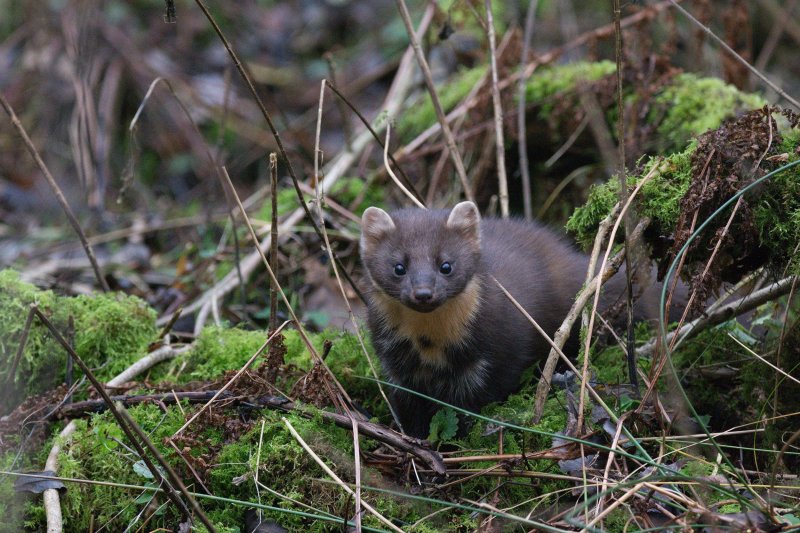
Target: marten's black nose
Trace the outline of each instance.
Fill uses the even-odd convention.
[[[428,302],[433,298],[433,293],[431,289],[427,288],[418,288],[414,289],[412,295],[415,301],[422,303]]]

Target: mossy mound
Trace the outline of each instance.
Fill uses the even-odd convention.
[[[628,179],[629,190],[635,187],[645,176],[649,176],[648,181],[642,188],[637,197],[637,204],[639,215],[651,218],[651,226],[657,232],[667,231],[675,226],[680,212],[680,200],[685,194],[691,181],[692,175],[691,159],[697,145],[692,142],[687,149],[662,159],[657,157],[648,158],[640,173]],[[584,206],[576,207],[565,228],[573,234],[580,245],[586,248],[591,246],[600,223],[608,215],[619,200],[619,180],[613,179],[590,189],[589,198]]]
[[[653,257],[659,259],[661,275],[691,234],[690,229],[698,227],[735,193],[770,171],[797,160],[800,135],[795,127],[780,123],[777,109],[765,107],[745,114],[703,134],[683,151],[664,158],[648,158],[637,174],[627,179],[630,190],[649,175],[637,199],[639,214],[653,219],[646,235]],[[735,282],[743,275],[761,266],[780,272],[788,267],[790,272],[800,272],[800,265],[793,253],[800,241],[800,169],[796,166],[781,171],[742,199],[743,205],[725,237],[719,258],[704,279],[694,278],[692,287],[702,289],[697,301],[701,302],[724,281]],[[618,180],[610,181],[592,188],[587,204],[576,209],[567,226],[583,246],[589,247],[600,221],[611,211],[618,198]],[[714,220],[693,242],[686,259],[686,278],[696,275],[719,239],[730,213],[730,208]],[[698,220],[692,222],[695,211]]]
[[[744,93],[717,78],[701,77],[691,73],[680,73],[654,99],[655,106],[649,117],[650,123],[658,123],[659,152],[663,153],[669,149],[682,147],[695,136],[718,127],[723,121],[746,111],[763,107],[767,102],[761,95]],[[664,110],[664,117],[659,122],[656,110]]]
[[[87,365],[94,369],[97,377],[102,381],[106,381],[117,374],[143,355],[157,334],[154,311],[138,298],[117,293],[99,294],[89,296],[63,297],[21,281],[15,270],[0,271],[0,338],[4,339],[5,358],[10,361],[16,354],[30,308],[34,304],[63,333],[71,328],[74,333],[71,339],[74,349]],[[13,378],[9,380],[10,365],[3,365],[0,371],[0,383],[10,383],[12,390],[2,396],[1,411],[6,412],[21,399],[53,388],[64,381],[68,354],[55,340],[45,326],[34,317],[22,355]]]
[[[632,108],[642,107],[647,110],[640,132],[627,132],[626,135],[645,136],[649,140],[641,147],[652,153],[666,154],[682,150],[693,137],[718,126],[724,121],[749,110],[762,107],[767,103],[762,96],[742,92],[720,80],[677,71],[663,72],[656,87],[640,93],[631,90],[636,84],[625,84],[625,105]],[[595,94],[609,124],[615,124],[617,115],[614,98],[616,65],[613,61],[578,62],[539,68],[527,80],[525,93],[526,103],[533,108],[537,117],[559,131],[573,131],[576,109],[582,110],[578,89],[582,87]],[[454,109],[486,74],[486,66],[461,71],[439,88],[439,94],[445,114]],[[421,95],[419,103],[408,108],[398,123],[398,129],[403,139],[409,140],[434,124],[437,120],[431,103],[427,95]],[[625,76],[634,76],[626,66]],[[617,133],[615,128],[609,128],[613,135]]]

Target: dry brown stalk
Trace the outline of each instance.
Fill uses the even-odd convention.
[[[468,181],[464,165],[445,115],[434,84],[431,72],[418,38],[415,34],[409,12],[404,0],[396,0],[397,6],[404,23],[420,68],[443,134],[446,140],[447,147],[452,161],[460,180],[465,197],[470,201],[474,200]]]

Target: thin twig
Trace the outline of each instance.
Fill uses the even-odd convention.
[[[100,286],[104,292],[109,292],[110,288],[102,274],[92,248],[88,241],[86,236],[59,186],[50,172],[14,111],[4,96],[0,92],[0,104],[11,119],[13,125],[22,139],[26,147],[51,188],[74,230],[77,234],[82,244]]]
[[[332,83],[329,80],[326,86],[343,102],[353,111],[365,127],[372,135],[381,148],[385,149],[385,145],[381,138],[369,122],[348,98]],[[405,186],[412,192],[417,199],[421,201],[422,197],[397,161],[392,153],[388,153],[388,157],[400,174]],[[387,122],[387,127],[390,125]]]
[[[355,503],[354,518],[356,533],[361,533],[361,508],[362,504],[361,497],[361,473],[360,452],[358,426],[356,419],[351,416],[350,419],[352,423],[354,454],[355,484]]]
[[[271,206],[272,207],[270,233],[270,263],[274,272],[278,272],[277,264],[278,230],[278,212],[277,189],[277,157],[274,152],[269,155]],[[270,308],[269,331],[274,332],[277,325],[277,306],[278,288],[274,282],[270,279]]]
[[[234,263],[239,282],[240,294],[240,304],[243,309],[246,305],[246,289],[241,267],[240,248],[233,205],[218,169],[217,159],[212,153],[210,148],[205,142],[200,128],[189,110],[178,95],[170,81],[161,77],[157,77],[151,83],[128,128],[131,136],[136,129],[138,121],[146,105],[159,83],[164,84],[176,102],[191,126],[196,136],[201,142],[205,156],[208,161],[208,168],[204,169],[204,173],[211,173],[222,189],[227,207],[227,213],[231,226],[231,233],[234,244]],[[211,218],[210,211],[206,217]],[[196,321],[202,326],[202,321]],[[219,130],[224,132],[224,127]],[[226,112],[223,119],[227,116]]]
[[[533,216],[532,205],[531,179],[527,151],[526,113],[525,113],[527,77],[520,75],[518,85],[517,118],[519,158],[522,186],[524,215],[526,220],[532,220]],[[520,71],[522,71],[527,60],[532,38],[535,21],[535,15],[539,0],[531,0],[527,9],[520,62]]]
[[[567,315],[553,337],[554,344],[560,349],[551,348],[544,366],[536,389],[533,420],[537,424],[541,419],[554,372],[559,359],[559,351],[564,346],[581,311],[588,302],[590,296],[593,292],[594,285],[600,280],[608,279],[604,273],[595,274],[596,269],[595,265],[601,249],[602,244],[615,219],[621,207],[618,203],[604,220],[600,222],[594,243],[593,250],[590,256],[585,288],[580,292]],[[611,268],[607,268],[608,278],[615,272],[612,261]]]
[[[352,402],[351,398],[312,344],[301,322],[298,318],[287,297],[280,285],[274,272],[270,266],[259,243],[251,222],[232,183],[225,167],[223,167],[222,172],[231,193],[238,206],[260,258],[272,281],[278,289],[281,299],[304,344],[313,358],[315,363],[319,363],[324,369],[330,380],[335,384],[338,394],[334,394],[333,390],[328,390],[331,401],[344,412],[348,412]],[[325,383],[327,387],[329,383],[326,379]]]
[[[166,393],[127,395],[116,395],[111,398],[114,402],[121,402],[126,406],[156,401],[180,406],[180,401],[185,400],[191,403],[206,403],[213,397],[230,402],[293,413],[306,418],[321,418],[343,429],[352,430],[352,418],[345,415],[296,404],[283,396],[262,396],[255,398],[239,396],[227,391],[220,394],[215,390],[207,391],[177,391]],[[356,419],[360,434],[414,456],[424,462],[439,476],[446,474],[446,467],[439,453],[430,449],[426,442],[400,433],[381,424]],[[47,419],[82,416],[86,413],[99,412],[108,405],[102,400],[86,400],[59,407],[51,412]]]
[[[501,218],[508,218],[509,210],[508,183],[505,162],[505,148],[503,128],[503,113],[498,82],[498,77],[495,36],[491,0],[485,0],[486,22],[489,43],[491,78],[491,90],[493,103],[495,132],[496,158]]]
[[[743,343],[730,332],[728,332],[728,336],[757,359],[788,379],[800,385],[800,380],[765,359]]]
[[[507,290],[496,278],[492,278],[495,283],[509,300],[517,309],[529,322],[558,355],[561,359],[576,376],[580,374],[578,370],[570,359],[563,352],[561,347],[556,344],[553,340],[524,308]],[[608,414],[612,421],[617,422],[618,418],[614,412],[594,389],[591,385],[587,385],[587,389],[594,399]]]
[[[613,0],[613,14],[615,30],[616,89],[617,119],[617,130],[619,158],[618,178],[621,203],[627,205],[628,199],[626,158],[625,141],[625,109],[623,103],[623,38],[621,26],[621,11],[620,0]],[[633,293],[631,261],[631,253],[626,253],[625,258],[626,298],[626,357],[628,364],[628,372],[629,380],[638,396],[639,390],[636,359],[634,347],[633,314]],[[624,246],[629,252],[631,244],[630,237],[633,224],[633,211],[627,211],[624,216]]]
[[[672,343],[674,338],[678,337],[675,348],[704,330],[727,321],[735,317],[754,309],[763,304],[784,295],[790,291],[794,278],[790,276],[721,307],[709,314],[701,317],[685,325],[678,330],[670,332],[665,339],[668,343]],[[657,336],[636,350],[639,355],[647,355],[653,352],[659,340]]]
[[[502,90],[524,78],[530,77],[535,70],[542,66],[553,62],[566,53],[585,45],[595,40],[606,38],[614,34],[614,24],[611,23],[581,34],[562,46],[537,57],[528,63],[521,69],[510,74],[498,83],[498,87]],[[636,25],[653,18],[663,11],[669,8],[671,0],[663,0],[663,1],[641,10],[636,13],[625,18],[621,22],[621,28],[627,28]],[[440,132],[441,125],[437,122],[420,134],[410,143],[404,147],[403,153],[410,153],[427,143],[429,139]],[[478,103],[476,99],[467,97],[464,101],[449,112],[446,118],[449,123],[457,118],[463,116]]]
[[[208,528],[210,533],[215,533],[216,530],[195,499],[172,467],[158,450],[147,435],[129,413],[120,403],[115,406],[126,423],[145,445],[150,453],[156,458],[159,464],[167,474],[170,482],[176,486],[181,493],[189,502],[193,511],[204,525]]]
[[[36,307],[35,305],[31,305],[28,312],[25,323],[23,327],[16,353],[9,370],[6,379],[6,385],[5,390],[8,391],[13,390],[12,387],[14,380],[15,373],[24,351],[32,324]]]
[[[413,51],[409,48],[403,57],[398,68],[392,85],[381,107],[387,116],[391,116],[399,112],[410,86],[413,61]],[[327,166],[325,173],[327,186],[330,187],[343,176],[354,163],[359,155],[365,149],[372,137],[371,133],[367,131],[359,134],[353,142],[352,150],[346,150],[339,153]],[[257,268],[261,260],[260,255],[264,249],[270,246],[270,237],[267,237],[258,244],[259,249],[247,255],[241,262],[243,274],[247,277]],[[223,297],[236,287],[237,281],[235,273],[230,272],[214,285],[213,289],[218,297]],[[304,209],[300,207],[287,216],[280,226],[280,232],[285,235],[302,219],[305,213]],[[200,298],[185,306],[184,313],[192,313],[205,304],[211,297],[211,291],[206,291]],[[422,34],[431,23],[434,11],[431,5],[427,6],[418,30]],[[156,323],[161,325],[169,318],[161,317]]]
[[[360,347],[374,378],[379,381],[377,371],[366,347],[361,331],[339,275],[339,271],[335,262],[330,262],[344,303],[348,311],[348,314]],[[322,80],[321,85],[318,109],[318,116],[315,139],[314,175],[319,173],[321,152],[319,147],[320,143],[323,101],[326,81]],[[322,176],[317,177],[315,190],[316,204],[320,221],[324,217],[322,207],[324,200],[321,184]],[[378,383],[379,391],[396,423],[402,429],[399,419],[381,384]],[[325,226],[322,224],[323,235],[325,250],[332,260],[332,251]],[[387,139],[386,146],[388,146],[389,125],[387,123]],[[397,185],[407,192],[403,186],[398,181]],[[388,161],[385,161],[388,169]],[[390,171],[390,175],[396,178]],[[386,150],[383,155],[386,156]]]
[[[434,84],[431,72],[419,41],[414,32],[410,14],[404,0],[396,0],[397,5],[413,48],[419,66],[445,139],[447,148],[463,189],[465,197],[470,201],[474,200],[468,181],[464,165],[445,115]]]
[[[418,207],[424,209],[425,205],[407,189],[400,181],[392,170],[391,166],[389,164],[388,153],[388,149],[390,142],[390,133],[391,127],[387,122],[386,133],[386,141],[384,144],[384,149],[383,153],[385,169],[390,177],[405,195]]]
[[[581,382],[581,389],[578,413],[578,428],[582,427],[583,417],[584,414],[585,388],[588,384],[588,365],[594,319],[598,309],[601,283],[597,283],[594,289],[594,297],[590,316],[585,337],[584,352],[584,365]],[[604,270],[609,256],[614,245],[615,236],[620,224],[623,220],[627,211],[630,207],[633,200],[646,182],[656,174],[658,166],[654,164],[651,169],[639,182],[635,188],[630,194],[619,215],[611,232],[603,259],[600,265],[600,271]],[[634,233],[640,233],[649,223],[649,219],[642,219],[635,230],[631,234],[631,238],[629,242],[634,242]],[[630,253],[629,248],[624,248],[626,257]]]
[[[299,185],[299,180],[292,165],[279,134],[272,120],[251,79],[238,56],[202,0],[194,0],[207,18],[228,52],[242,78],[260,110],[278,146],[280,155],[284,162],[295,189],[301,207],[307,219],[311,224],[319,238],[322,238],[320,229],[309,209]],[[350,281],[354,290],[359,294],[359,290],[355,283],[347,276],[348,281]],[[339,258],[334,254],[335,261],[343,268]]]
[[[175,358],[177,356],[188,351],[191,346],[186,346],[179,348],[167,345],[159,348],[149,353],[135,362],[114,378],[106,383],[106,386],[110,388],[117,387],[129,381],[149,368],[160,362]]]
[[[57,489],[46,489],[43,494],[44,504],[48,533],[63,531],[63,519],[60,506],[60,497]],[[114,378],[107,382],[106,386],[113,387],[132,379],[134,370],[138,373],[143,372],[162,360],[163,351],[160,349],[138,360]],[[45,470],[57,472],[60,454],[62,449],[77,429],[77,423],[72,419],[62,430],[54,441],[45,464]],[[62,408],[71,409],[75,408],[78,404],[74,403]],[[179,350],[172,350],[171,357],[178,355]],[[102,405],[107,405],[101,401]]]

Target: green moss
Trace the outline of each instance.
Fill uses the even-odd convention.
[[[346,177],[338,180],[325,194],[335,199],[339,203],[345,206],[349,206],[353,212],[359,214],[369,206],[373,206],[384,207],[384,193],[378,187],[368,187],[364,179],[353,177]],[[353,206],[351,204],[358,200],[357,204]]]
[[[398,122],[397,130],[402,139],[409,140],[437,122],[436,114],[427,91],[420,94],[417,102],[409,107]],[[444,112],[448,113],[470,92],[486,72],[486,67],[482,66],[458,72],[451,80],[437,88],[437,93]]]
[[[211,326],[203,329],[192,352],[170,362],[163,371],[154,372],[155,380],[177,380],[181,382],[215,379],[227,371],[240,369],[255,352],[261,347],[268,337],[266,331],[249,331],[241,329]],[[309,339],[318,354],[323,355],[325,342],[331,342],[331,348],[326,358],[326,363],[351,397],[373,415],[388,423],[388,409],[380,395],[376,383],[363,377],[372,377],[369,366],[356,336],[339,330],[330,329],[316,334],[309,334]],[[298,331],[286,328],[283,332],[286,351],[285,362],[305,373],[313,368],[312,357]],[[291,388],[297,373],[288,373],[277,385],[287,393]],[[366,342],[366,348],[378,370],[378,364],[370,344]],[[266,351],[253,362],[254,368],[266,360]]]
[[[98,379],[105,380],[112,378],[146,353],[147,347],[154,339],[157,332],[155,323],[156,313],[139,298],[117,293],[75,297],[64,300],[70,312],[75,318],[75,351],[90,365],[104,365],[97,372]]]
[[[664,158],[651,158],[644,164],[641,172],[637,175],[628,177],[628,186],[630,191],[645,177],[652,174],[637,196],[641,215],[652,218],[651,228],[661,228],[669,230],[675,226],[680,213],[680,202],[688,189],[691,181],[691,157],[697,147],[694,141],[683,151]],[[575,234],[577,240],[585,249],[591,246],[600,223],[611,211],[618,200],[619,182],[615,177],[605,183],[591,188],[588,200],[584,205],[575,209],[566,226],[569,231]]]
[[[603,384],[616,384],[629,383],[628,375],[627,356],[619,345],[615,343],[592,355],[591,360],[592,369],[598,381]],[[634,334],[637,345],[651,339],[655,331],[648,322],[639,322],[634,325]],[[651,364],[651,359],[641,357],[637,359],[638,367],[648,374]]]
[[[156,336],[155,312],[138,298],[115,293],[73,297],[62,297],[20,281],[18,273],[6,269],[0,273],[0,338],[5,339],[4,349],[8,359],[15,354],[30,306],[35,304],[63,335],[67,333],[70,316],[74,326],[73,347],[87,365],[95,369],[96,376],[105,382],[146,353],[147,346]],[[51,389],[64,380],[67,354],[38,319],[34,319],[14,380],[14,392],[3,396],[6,403],[21,395],[30,395]],[[3,366],[0,379],[5,382],[9,366]]]
[[[576,62],[539,69],[534,72],[527,82],[526,87],[526,103],[541,103],[540,116],[547,117],[552,109],[554,103],[551,99],[555,96],[575,89],[579,83],[597,81],[615,72],[617,67],[613,61],[599,61],[597,62]]]
[[[223,449],[209,475],[209,489],[215,494],[222,494],[246,501],[259,501],[252,475],[258,467],[259,481],[275,492],[261,490],[260,503],[290,509],[310,511],[294,503],[290,499],[302,502],[313,507],[316,513],[342,516],[347,508],[352,514],[352,499],[337,485],[330,482],[329,477],[288,431],[281,418],[286,417],[301,436],[315,452],[341,478],[352,483],[355,478],[352,433],[317,419],[310,419],[273,412],[265,412],[263,417],[264,425],[256,424],[253,429]],[[411,502],[380,493],[364,491],[361,496],[388,518],[413,521],[424,515],[427,509]],[[282,513],[265,511],[263,516],[275,520],[291,531],[330,531],[331,523]],[[245,509],[235,505],[211,511],[210,515],[221,523],[240,523]],[[379,473],[362,465],[362,484],[369,486],[385,486]],[[364,524],[381,527],[373,517],[365,517]],[[373,446],[366,440],[362,440],[361,448]],[[259,440],[262,444],[260,457],[258,453]]]
[[[19,493],[14,490],[14,484],[17,479],[13,476],[0,476],[0,518],[0,533],[9,533],[22,531],[25,517],[26,504],[33,499],[29,493]],[[7,471],[34,471],[35,467],[25,456],[18,456],[15,449],[0,455],[0,469]]]
[[[152,486],[153,480],[136,455],[132,453],[125,437],[111,414],[105,411],[86,420],[76,420],[77,430],[64,445],[60,458],[60,475],[73,478],[105,481],[142,486]],[[77,483],[70,483],[61,500],[63,514],[71,518],[65,525],[65,531],[89,531],[91,524],[105,524],[112,530],[122,530],[128,525],[134,523],[151,500],[162,504],[167,500],[163,495],[111,486]],[[129,413],[149,436],[154,444],[164,456],[174,461],[174,451],[164,443],[164,438],[173,434],[182,424],[184,420],[179,410],[171,409],[165,413],[156,405],[143,405],[129,409]],[[172,505],[168,503],[154,519],[155,523],[164,525],[177,522],[179,518]],[[213,437],[213,430],[208,429],[209,438]],[[189,490],[197,489],[190,483]]]
[[[680,473],[686,476],[697,478],[705,478],[711,475],[716,467],[715,463],[711,463],[697,460],[690,460],[680,469]]]
[[[585,204],[576,208],[566,224],[566,229],[574,234],[577,241],[583,248],[590,248],[592,244],[600,223],[612,210],[618,201],[618,192],[619,188],[617,180],[613,179],[600,185],[593,185],[589,191],[589,196]]]
[[[196,341],[194,348],[184,361],[173,361],[172,366],[176,367],[186,365],[181,380],[208,380],[217,378],[225,372],[231,370],[237,370],[242,367],[251,356],[264,344],[268,337],[267,333],[263,331],[249,331],[237,328],[230,328],[210,326],[203,329]],[[254,363],[255,367],[266,359],[266,351]]]
[[[754,206],[754,220],[759,231],[762,244],[771,249],[773,262],[780,271],[788,264],[790,273],[800,274],[800,261],[795,251],[800,241],[800,170],[799,165],[775,175],[761,189]],[[786,162],[796,161],[800,156],[798,152],[800,145],[800,130],[792,130],[784,134],[780,148],[782,153],[786,155]]]
[[[614,63],[609,61],[598,62],[578,62],[543,68],[534,72],[527,82],[526,89],[526,101],[541,104],[540,112],[542,116],[548,115],[554,105],[551,98],[566,91],[571,91],[581,82],[598,80],[614,72],[616,67]],[[451,111],[474,87],[487,72],[485,65],[471,69],[462,71],[440,87],[438,93],[445,113]],[[409,107],[398,124],[398,129],[402,138],[407,139],[422,132],[437,121],[433,106],[428,96],[424,94],[419,97],[423,100]]]
[[[601,530],[610,533],[621,533],[630,529],[631,524],[630,520],[631,516],[631,512],[622,507],[618,507],[610,512],[603,520]]]
[[[656,120],[654,115],[664,109],[665,114],[658,127],[658,131],[661,151],[668,149],[680,149],[693,137],[711,129],[717,128],[724,120],[734,117],[742,112],[762,107],[768,102],[760,95],[744,93],[719,79],[702,77],[689,73],[683,73],[676,76],[672,81],[655,99],[650,121]]]
[[[729,503],[723,505],[719,507],[718,512],[722,514],[727,514],[742,513],[742,506],[737,503]]]

